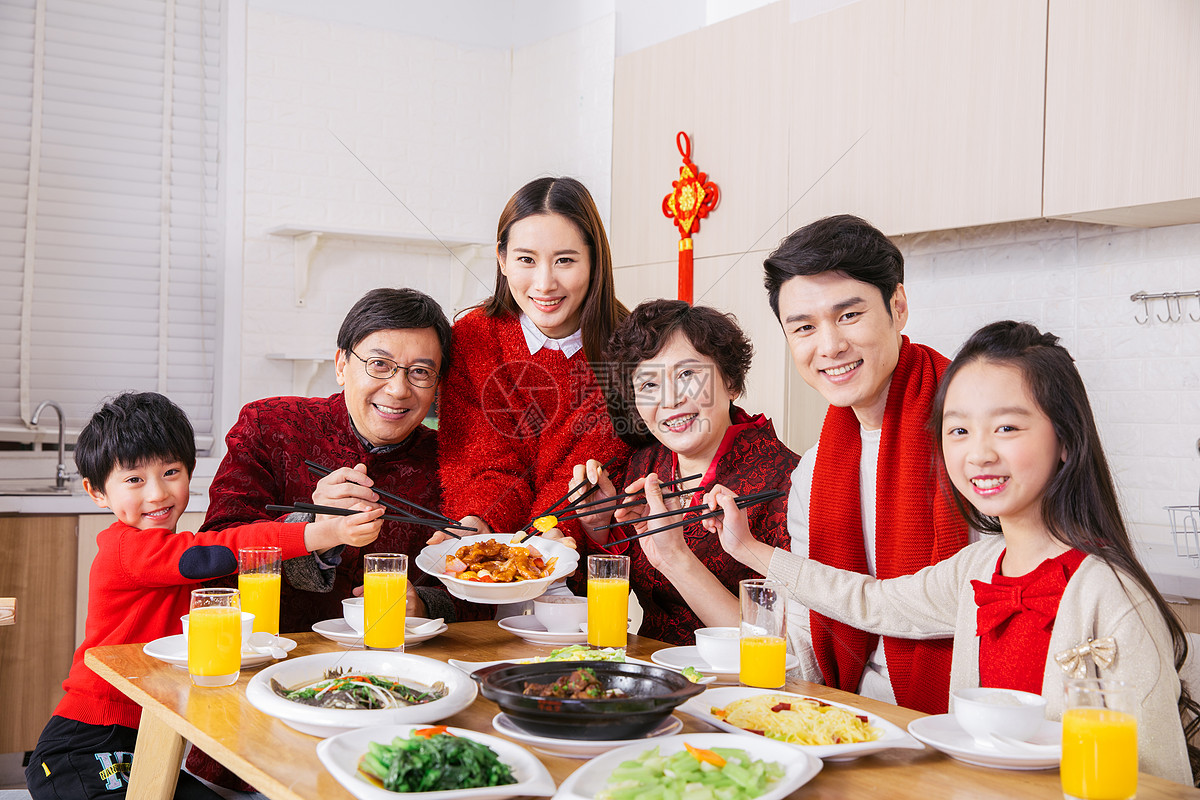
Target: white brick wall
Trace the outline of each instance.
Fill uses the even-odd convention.
[[[247,19],[245,223],[240,401],[293,392],[293,369],[290,363],[265,359],[266,353],[332,353],[337,330],[347,309],[366,291],[377,286],[412,286],[437,297],[449,315],[489,295],[494,282],[494,260],[487,248],[462,263],[442,250],[326,238],[313,261],[306,306],[294,305],[293,240],[265,233],[280,225],[344,228],[492,242],[498,215],[512,191],[534,176],[548,172],[581,176],[596,194],[607,217],[611,167],[613,16],[513,52],[505,48],[467,46],[398,32],[250,8]],[[330,365],[323,366],[310,390],[319,396],[336,390]],[[530,124],[536,133],[514,138]]]
[[[1152,304],[1150,322],[1141,326],[1134,319],[1143,315],[1142,304],[1129,301],[1132,293],[1200,290],[1200,224],[1141,230],[1056,221],[1035,221],[911,235],[896,239],[906,258],[906,286],[912,310],[906,334],[951,356],[971,332],[988,322],[1007,317],[1030,322],[1059,336],[1075,358],[1086,385],[1133,535],[1149,542],[1169,541],[1166,505],[1196,504],[1200,485],[1200,457],[1195,448],[1200,435],[1200,321],[1160,322],[1153,315],[1167,316],[1162,300]],[[1184,310],[1200,317],[1200,306],[1193,298]]]

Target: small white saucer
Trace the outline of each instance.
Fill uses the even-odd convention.
[[[977,766],[1015,770],[1038,770],[1058,768],[1062,755],[1028,754],[1005,749],[1000,746],[980,743],[960,726],[952,713],[925,717],[914,720],[908,725],[908,731],[913,737],[957,760]],[[1028,741],[1032,744],[1052,745],[1061,743],[1061,723],[1044,720],[1037,733]]]
[[[498,626],[502,629],[512,633],[525,640],[535,644],[558,645],[582,644],[587,642],[587,633],[579,631],[574,631],[561,633],[548,631],[542,623],[533,615],[519,615],[507,617],[498,621]]]
[[[690,666],[707,676],[714,676],[717,684],[739,684],[739,669],[725,670],[714,668],[701,658],[697,646],[678,646],[663,649],[651,654],[651,660],[658,665],[677,670]],[[788,653],[785,660],[785,670],[791,670],[799,665],[799,660],[794,654]]]
[[[313,623],[312,630],[328,639],[349,648],[363,648],[362,634],[356,633],[342,617]],[[441,625],[429,632],[417,634],[406,631],[405,640],[405,647],[422,643],[448,630],[448,626],[444,621]],[[406,626],[414,626],[431,621],[425,618],[407,617]]]
[[[616,748],[646,740],[672,735],[682,729],[682,721],[673,715],[668,715],[661,723],[648,733],[641,737],[623,740],[578,740],[554,738],[534,734],[524,730],[506,714],[502,712],[493,717],[492,726],[497,732],[507,737],[518,741],[536,751],[546,754],[579,759],[591,758]]]
[[[183,634],[178,634],[157,639],[145,644],[142,650],[148,655],[172,665],[187,668],[187,643]],[[240,668],[246,668],[260,665],[274,660],[270,654],[262,654],[247,650],[242,651]],[[285,641],[290,642],[295,646],[295,641],[279,637]]]

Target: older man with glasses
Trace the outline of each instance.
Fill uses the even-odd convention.
[[[376,487],[437,512],[442,498],[437,473],[437,433],[420,423],[428,414],[447,366],[451,330],[439,303],[417,290],[380,288],[368,292],[349,311],[338,334],[335,371],[343,391],[325,398],[277,397],[247,403],[226,438],[227,452],[211,486],[209,510],[202,531],[278,517],[265,507],[303,502],[359,510],[377,507]],[[285,562],[280,614],[280,632],[308,631],[315,622],[342,617],[341,601],[363,582],[362,555],[374,552],[407,553],[412,560],[430,537],[431,529],[397,521],[385,521],[378,539],[366,548],[347,548]],[[487,618],[492,610],[451,599],[441,586],[418,571],[410,570],[408,615],[464,619]],[[320,479],[307,468],[306,459],[333,470]]]

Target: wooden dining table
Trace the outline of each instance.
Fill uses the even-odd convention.
[[[132,800],[165,800],[173,795],[186,742],[190,741],[273,800],[347,800],[353,796],[337,782],[316,757],[317,737],[301,733],[249,705],[244,688],[256,669],[243,669],[236,685],[222,688],[193,687],[186,670],[145,655],[140,644],[95,647],[86,653],[85,664],[143,707],[128,797]],[[893,798],[997,800],[1062,797],[1057,770],[1017,771],[970,766],[928,748],[891,750],[845,762],[826,762],[820,774],[793,794],[792,798]],[[445,633],[408,649],[409,653],[443,661],[450,658],[477,661],[544,655],[553,648],[527,643],[489,621],[453,623]],[[816,684],[789,681],[787,690],[860,707],[903,727],[924,714]],[[490,725],[499,708],[481,695],[466,709],[440,723],[497,735]],[[1143,800],[1200,797],[1198,790],[1142,773],[1137,796]],[[346,649],[313,633],[288,635],[299,643],[289,658]],[[537,753],[558,784],[586,761]],[[626,652],[644,660],[666,643],[631,635]],[[714,730],[705,723],[680,712],[684,733]]]

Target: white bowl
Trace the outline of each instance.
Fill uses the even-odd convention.
[[[278,718],[293,728],[322,738],[358,728],[379,725],[432,723],[450,716],[469,706],[477,695],[477,685],[460,670],[430,658],[387,651],[339,651],[305,656],[278,663],[262,670],[252,677],[246,687],[246,699],[259,711]],[[405,683],[429,686],[439,681],[447,685],[447,696],[429,703],[393,709],[363,710],[318,708],[287,700],[273,692],[269,681],[273,679],[288,688],[321,679],[326,670],[335,667],[350,672],[379,674]]]
[[[365,626],[365,602],[363,597],[351,597],[342,600],[343,613],[343,617],[348,626],[358,634],[362,636]]]
[[[954,716],[959,725],[979,742],[990,744],[990,734],[994,733],[1025,741],[1036,734],[1045,717],[1046,699],[1040,695],[1016,690],[978,687],[958,690],[952,693]]]
[[[400,794],[383,789],[369,782],[357,773],[358,761],[367,750],[370,742],[390,744],[395,737],[407,737],[417,724],[358,729],[329,738],[317,744],[316,751],[319,760],[345,789],[360,800],[412,800],[453,797],[462,800],[484,800],[517,796],[547,796],[555,793],[555,782],[541,761],[523,747],[502,738],[454,727],[448,728],[449,733],[488,745],[511,770],[518,783],[501,786],[450,791],[420,792]]]
[[[586,624],[587,614],[587,598],[571,595],[543,595],[533,601],[533,610],[535,618],[542,623],[549,632],[560,633],[574,633],[581,632],[581,624]]]
[[[738,670],[740,666],[740,627],[706,627],[695,631],[696,646],[700,656],[707,664],[718,670]]]
[[[418,568],[442,581],[452,595],[473,602],[488,604],[514,603],[533,599],[542,595],[553,582],[574,572],[579,563],[579,555],[575,550],[555,540],[549,540],[539,537],[531,537],[520,542],[517,546],[533,545],[546,561],[552,558],[558,558],[551,573],[547,578],[509,583],[484,583],[456,578],[445,573],[445,556],[454,554],[460,547],[493,539],[506,543],[512,536],[508,534],[479,534],[456,540],[452,539],[426,547],[416,556],[415,563]]]

